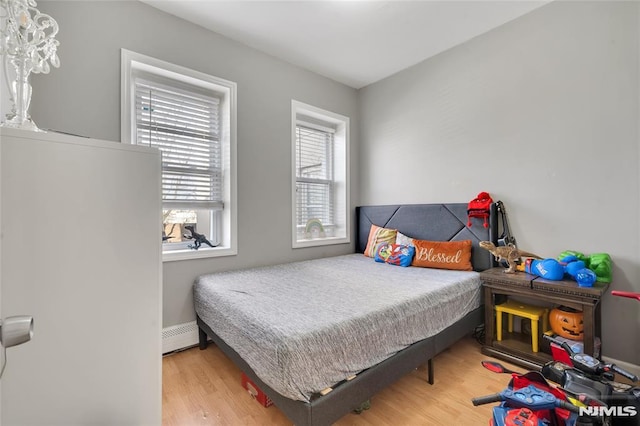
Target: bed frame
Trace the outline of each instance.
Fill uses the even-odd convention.
[[[419,366],[428,363],[429,382],[433,384],[433,369],[432,358],[472,331],[483,322],[484,312],[481,306],[438,334],[415,343],[382,362],[360,373],[352,380],[344,382],[325,395],[314,398],[309,402],[297,401],[282,396],[260,380],[248,364],[198,317],[199,335],[199,347],[206,350],[209,338],[254,382],[295,425],[329,425],[355,409],[379,391]],[[362,253],[365,249],[371,224],[395,229],[413,238],[438,241],[472,240],[472,261],[475,270],[480,271],[493,267],[494,263],[491,253],[478,247],[479,241],[487,240],[497,242],[497,218],[495,205],[492,205],[489,220],[489,227],[485,228],[481,219],[472,219],[472,227],[467,227],[467,203],[427,204],[371,206],[356,207],[356,251]]]

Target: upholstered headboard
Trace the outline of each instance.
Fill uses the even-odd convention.
[[[370,228],[372,224],[383,227],[396,229],[406,235],[413,238],[434,241],[472,240],[472,263],[476,272],[494,267],[494,261],[491,254],[486,250],[479,247],[478,242],[485,240],[497,242],[497,217],[495,204],[492,205],[487,229],[483,225],[483,220],[479,218],[471,218],[472,226],[468,228],[467,203],[454,203],[450,204],[418,204],[402,205],[362,206],[356,208],[356,251],[362,253],[366,246]]]

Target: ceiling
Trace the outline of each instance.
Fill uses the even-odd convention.
[[[149,5],[199,25],[283,60],[355,88],[360,88],[380,80],[503,24],[546,4],[549,0],[522,1],[518,0],[491,1],[487,0],[461,1],[457,0],[439,1],[285,1],[141,0]]]

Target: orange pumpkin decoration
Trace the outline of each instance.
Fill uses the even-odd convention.
[[[582,312],[568,307],[560,306],[560,307],[552,309],[549,315],[549,323],[554,333],[562,337],[574,340],[583,340],[584,329],[583,314]]]

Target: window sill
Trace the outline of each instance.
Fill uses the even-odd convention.
[[[216,247],[214,248],[201,248],[197,250],[189,249],[165,251],[163,253],[163,262],[187,260],[205,258],[230,256],[237,255],[237,250],[230,247]]]
[[[350,238],[344,237],[327,237],[329,238],[313,239],[305,239],[293,241],[292,248],[299,248],[310,247],[331,245],[342,244],[346,244],[350,243]]]

